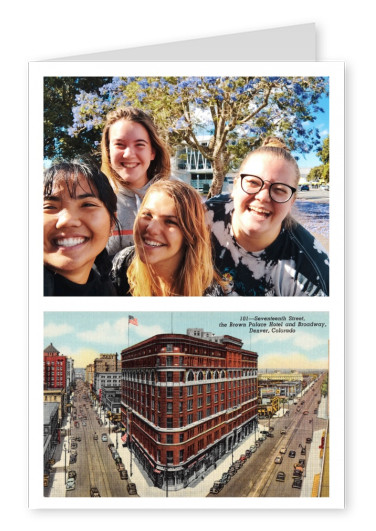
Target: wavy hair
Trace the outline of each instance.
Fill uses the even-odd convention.
[[[115,191],[118,190],[120,180],[118,174],[113,170],[110,160],[109,133],[112,125],[120,120],[125,120],[137,123],[143,126],[147,131],[149,135],[151,144],[155,152],[155,158],[150,163],[147,173],[147,178],[150,180],[154,178],[156,180],[169,178],[171,167],[169,149],[159,134],[157,128],[150,115],[140,109],[130,106],[116,109],[108,113],[102,135],[101,143],[102,171],[110,180]]]
[[[192,186],[180,181],[163,180],[157,182],[150,187],[145,195],[134,224],[135,256],[128,270],[127,275],[131,296],[202,296],[205,290],[215,281],[219,281],[219,277],[214,270],[213,263],[210,231],[206,222],[205,208],[199,194]],[[164,193],[173,199],[179,227],[183,235],[184,252],[180,267],[170,285],[163,285],[150,264],[141,262],[138,248],[143,245],[140,234],[139,221],[143,206],[154,191]]]

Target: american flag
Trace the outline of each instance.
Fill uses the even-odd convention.
[[[136,318],[133,316],[129,315],[128,319],[128,323],[133,325],[138,326],[138,322],[137,318]]]

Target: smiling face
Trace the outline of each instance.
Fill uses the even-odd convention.
[[[78,181],[74,197],[72,197],[63,179],[59,179],[53,187],[51,194],[44,198],[44,264],[57,273],[76,283],[85,284],[88,278],[95,259],[105,247],[111,230],[111,224],[110,215],[103,203],[90,188],[85,178],[81,176]]]
[[[256,154],[251,156],[241,169],[241,173],[257,176],[267,181],[261,191],[253,195],[249,195],[242,190],[240,176],[236,179],[232,195],[234,199],[234,211],[232,219],[232,226],[235,238],[242,247],[248,251],[254,252],[264,249],[276,239],[280,232],[283,221],[291,210],[295,197],[286,203],[277,203],[270,198],[269,191],[269,184],[276,182],[284,183],[292,187],[296,187],[296,176],[294,166],[289,162],[281,158],[277,158],[268,154]]]
[[[148,132],[144,126],[136,122],[131,121],[124,119],[116,121],[110,128],[109,133],[109,143],[110,161],[112,169],[118,174],[120,183],[125,185],[132,189],[140,189],[148,182],[147,171],[151,162],[155,157],[155,151],[152,146]]]
[[[150,193],[146,198],[137,217],[135,235],[135,242],[142,262],[152,266],[155,273],[166,280],[170,280],[176,273],[181,263],[185,250],[183,234],[179,224],[173,199],[164,192],[155,191]]]

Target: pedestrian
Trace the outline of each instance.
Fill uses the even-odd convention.
[[[116,227],[116,196],[107,178],[91,161],[83,159],[74,159],[70,161],[61,161],[54,164],[44,172],[44,191],[43,214],[44,236],[44,296],[88,296],[117,295],[109,277],[111,265],[106,249],[106,244],[112,229]]]
[[[170,154],[167,146],[160,136],[151,116],[140,109],[129,106],[118,108],[108,114],[102,135],[101,148],[102,164],[101,168],[110,181],[117,196],[117,213],[120,226],[120,231],[111,235],[107,247],[111,259],[119,250],[134,244],[133,233],[133,227],[136,215],[147,189],[156,181],[170,178]]]
[[[148,189],[135,220],[134,229],[135,246],[125,248],[116,255],[113,261],[112,279],[120,295],[145,296],[188,296],[221,295],[220,280],[213,267],[210,233],[205,217],[205,209],[199,194],[193,187],[181,181],[159,180]]]
[[[267,137],[262,146],[248,154],[242,163],[235,179],[232,194],[216,196],[206,202],[215,252],[215,265],[227,284],[227,295],[260,296],[327,296],[329,292],[329,260],[327,254],[318,241],[305,229],[292,218],[291,210],[295,200],[300,176],[298,165],[285,144],[279,138]]]

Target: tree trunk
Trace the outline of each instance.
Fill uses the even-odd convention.
[[[213,172],[213,177],[211,186],[207,196],[208,199],[217,195],[219,195],[222,191],[223,184],[225,179],[228,168],[228,163],[227,158],[225,153],[219,153],[213,160],[212,164]]]

